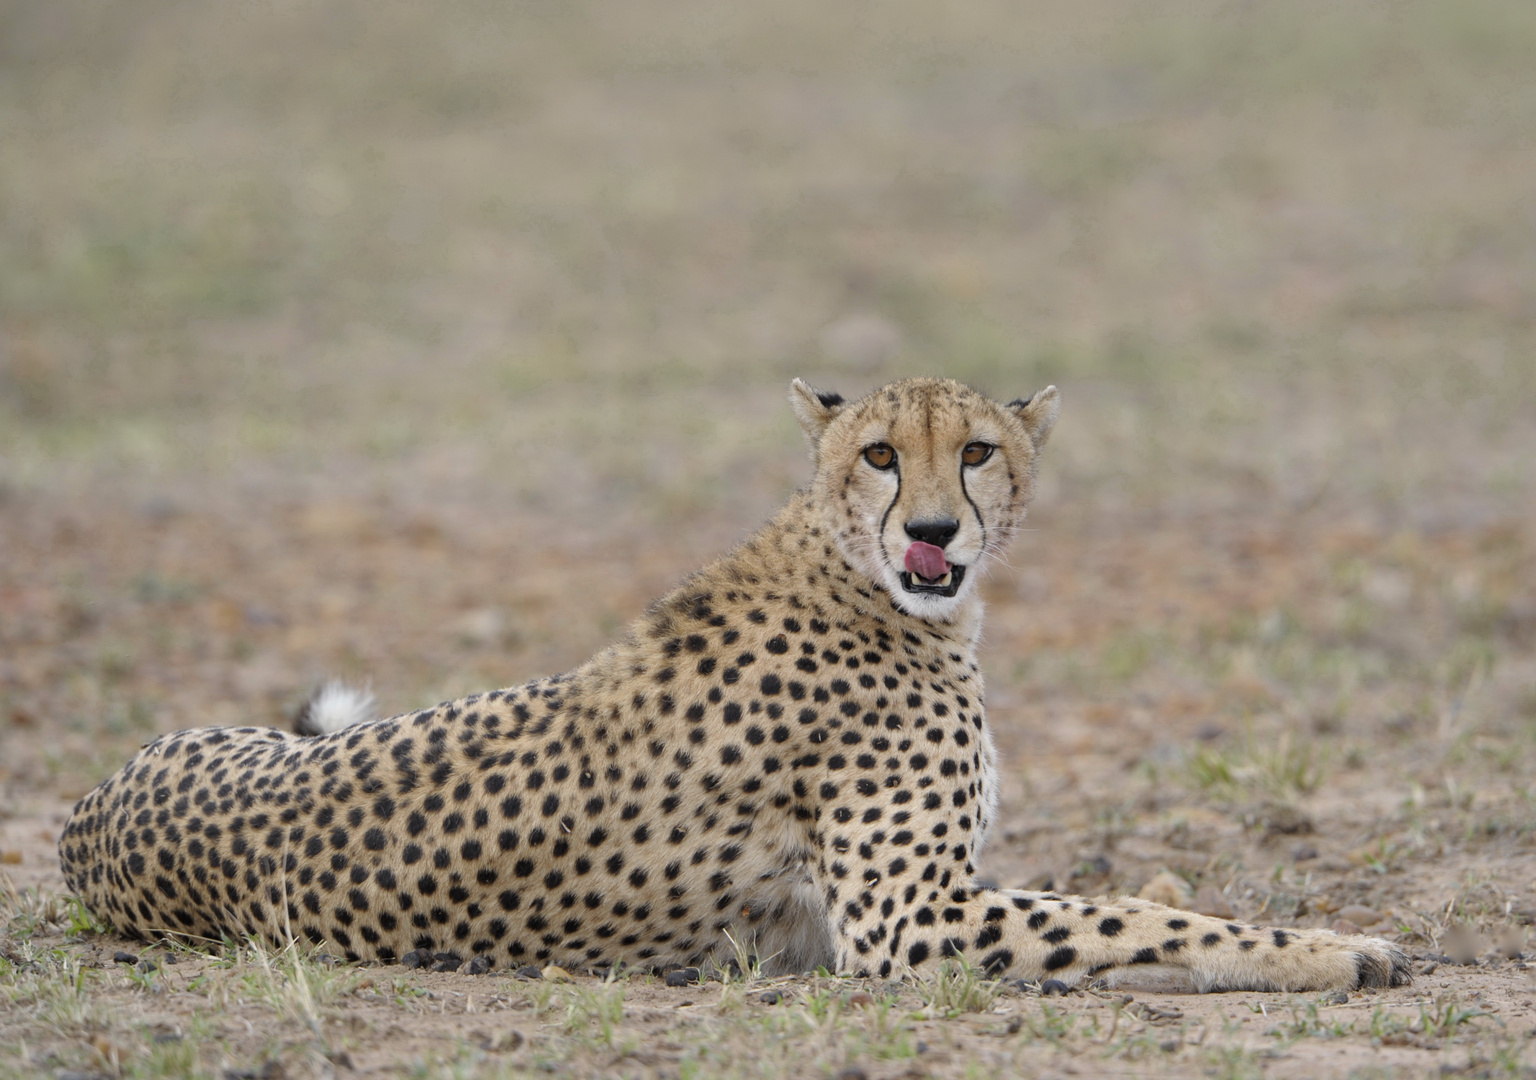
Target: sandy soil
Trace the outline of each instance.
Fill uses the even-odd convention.
[[[884,0],[880,3],[348,0],[246,4],[18,0],[0,5],[0,1077],[643,1076],[648,1077],[1319,1076],[1536,1076],[1530,929],[1536,914],[1536,105],[1536,10],[1528,0],[1236,3],[1225,0]],[[1059,383],[1066,407],[1044,460],[1032,530],[988,583],[988,713],[1002,754],[1003,813],[983,866],[998,883],[1136,893],[1282,925],[1353,927],[1395,938],[1415,955],[1414,986],[1344,999],[1184,994],[1172,983],[1053,996],[951,980],[896,988],[820,978],[675,987],[641,975],[616,985],[345,966],[236,948],[135,968],[60,892],[54,840],[71,803],[158,732],[207,724],[280,723],[322,678],[368,683],[390,713],[568,668],[611,639],[653,596],[756,525],[807,473],[783,391],[793,375],[850,395],[914,373],[956,376],[1006,398]]]
[[[1350,917],[1407,945],[1420,972],[1413,987],[1327,999],[1182,993],[1177,979],[1049,998],[1005,987],[985,1011],[926,1018],[918,990],[812,977],[671,989],[640,975],[628,982],[610,1040],[594,1040],[573,1001],[604,988],[590,975],[565,984],[376,967],[336,970],[328,999],[303,1023],[236,978],[259,962],[186,955],[137,980],[112,954],[142,947],[15,916],[0,953],[22,967],[53,948],[95,973],[93,1004],[107,1019],[60,1026],[21,1006],[0,1017],[0,1044],[26,1047],[27,1061],[104,1069],[194,1039],[197,1059],[211,1069],[272,1060],[292,1075],[395,1075],[405,1062],[453,1061],[470,1072],[538,1066],[642,1075],[791,1075],[859,1068],[869,1076],[963,1076],[982,1070],[1134,1075],[1208,1070],[1295,1077],[1365,1070],[1456,1071],[1529,1061],[1536,979],[1522,954],[1536,911],[1536,826],[1529,787],[1533,554],[1531,522],[1509,522],[1467,533],[1377,535],[1318,514],[1270,521],[1251,515],[1109,521],[1043,514],[1006,571],[988,583],[990,714],[1002,756],[1003,812],[982,869],[992,880],[1092,893],[1162,889],[1167,899],[1281,925],[1326,926]],[[6,607],[3,870],[18,890],[62,890],[53,844],[72,801],[152,733],[198,722],[278,722],[322,672],[370,676],[387,709],[465,685],[494,686],[571,662],[701,553],[660,529],[541,545],[532,526],[456,530],[376,504],[287,505],[235,517],[160,507],[59,507],[37,498],[5,516],[0,594]],[[1472,580],[1494,603],[1496,665],[1414,667],[1462,632]],[[782,1059],[749,1049],[775,1017],[809,1016],[833,1000],[839,1017],[788,1041]],[[1445,1031],[1419,1018],[1451,1008],[1480,1014]],[[893,1009],[845,1002],[858,991],[896,995]],[[1357,669],[1342,692],[1337,671]]]

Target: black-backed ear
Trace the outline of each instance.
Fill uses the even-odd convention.
[[[819,444],[823,433],[831,422],[846,405],[840,394],[816,389],[797,377],[791,381],[788,397],[792,408],[807,441],[813,461],[817,460]]]
[[[1052,385],[1029,397],[1015,400],[1007,406],[1021,420],[1037,450],[1043,446],[1056,422],[1060,409],[1060,396],[1056,387]]]

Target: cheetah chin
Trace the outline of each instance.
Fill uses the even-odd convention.
[[[655,602],[619,641],[572,671],[377,720],[369,695],[330,683],[299,711],[296,733],[256,727],[191,729],[159,737],[77,804],[58,846],[68,886],[117,931],[137,937],[306,939],[353,960],[402,961],[429,953],[437,969],[473,959],[471,970],[551,963],[575,970],[695,965],[751,947],[771,972],[826,968],[882,977],[931,972],[945,957],[963,956],[991,975],[1075,981],[1177,966],[1199,990],[1309,990],[1400,985],[1410,980],[1404,951],[1384,940],[1217,920],[1133,899],[1104,900],[986,887],[975,878],[979,854],[997,815],[997,766],[976,652],[983,617],[974,571],[1002,553],[1021,524],[1060,404],[1055,388],[1002,404],[950,380],[912,378],[851,401],[795,380],[789,398],[812,453],[813,480],[753,536]]]

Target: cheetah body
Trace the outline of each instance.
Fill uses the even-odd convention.
[[[974,869],[996,808],[995,762],[975,652],[982,617],[973,570],[1007,546],[1033,490],[1036,459],[1058,413],[1055,388],[1004,406],[950,380],[906,380],[851,403],[795,382],[790,399],[811,446],[816,478],[754,536],[656,602],[621,641],[569,673],[311,737],[262,728],[193,729],[159,737],[77,805],[59,845],[68,883],[98,915],[129,935],[309,937],[359,959],[395,960],[416,949],[488,957],[494,966],[555,963],[570,968],[694,964],[744,943],[780,971],[815,967],[888,976],[961,954],[995,974],[1071,980],[1148,962],[1185,968],[1199,989],[1316,989],[1406,982],[1404,954],[1386,942],[1313,930],[1260,930],[1131,900],[1103,901],[977,886]],[[947,574],[919,577],[901,555],[919,534],[937,542]]]

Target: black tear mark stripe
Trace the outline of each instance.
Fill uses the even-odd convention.
[[[897,480],[897,490],[882,517],[877,538],[882,558],[889,564],[891,560],[886,548],[884,538],[884,532],[890,515],[900,498],[902,485],[902,476],[900,460],[900,456],[896,455],[894,460],[893,467]]]
[[[961,464],[959,478],[963,496],[975,515],[982,535],[981,539],[980,552],[985,552],[987,548],[987,527],[979,509],[969,493],[965,476],[965,466]]]

